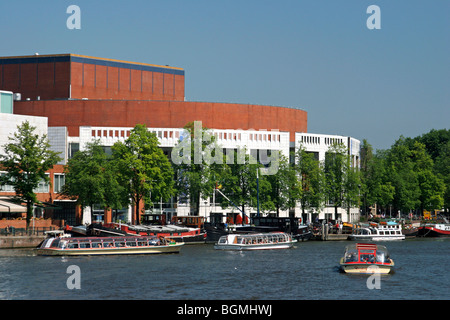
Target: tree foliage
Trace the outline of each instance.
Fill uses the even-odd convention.
[[[135,210],[134,223],[140,224],[140,216],[144,208],[141,208],[141,200],[145,199],[147,204],[151,203],[150,196],[150,191],[155,198],[169,199],[174,193],[174,175],[172,167],[168,158],[159,147],[159,142],[155,134],[147,130],[146,126],[138,124],[131,131],[130,135],[123,143],[119,142],[115,143],[112,149],[113,153],[113,158],[117,165],[119,182],[124,188],[125,194],[132,200]]]
[[[93,208],[94,204],[115,209],[120,209],[129,202],[123,193],[124,189],[117,179],[118,175],[116,164],[111,157],[107,155],[98,141],[87,144],[85,150],[76,152],[68,162],[64,169],[65,175],[65,184],[63,188],[62,195],[74,199],[83,208],[87,206],[91,207],[91,221],[93,221]]]
[[[4,176],[0,177],[0,184],[9,184],[13,186],[19,200],[26,203],[27,209],[27,213],[26,220],[28,228],[32,215],[33,206],[37,201],[36,195],[34,191],[42,181],[49,183],[49,178],[46,174],[46,171],[52,168],[57,162],[61,160],[57,152],[52,151],[46,135],[40,136],[34,132],[36,128],[30,125],[27,120],[17,127],[17,131],[13,135],[8,138],[10,142],[4,145],[4,154],[0,156],[0,164],[7,172]]]

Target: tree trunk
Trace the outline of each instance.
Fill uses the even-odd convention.
[[[135,219],[134,223],[135,225],[139,225],[140,223],[140,197],[136,197],[135,200],[135,214],[134,212]]]
[[[26,224],[26,231],[28,231],[32,215],[33,215],[32,208],[32,203],[29,199],[27,202],[27,207]]]

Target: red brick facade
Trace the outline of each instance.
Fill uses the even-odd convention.
[[[116,60],[104,59],[68,54],[62,55],[14,57],[0,58],[0,89],[21,93],[22,99],[39,100],[66,99],[111,99],[134,100],[167,100],[184,101],[184,70],[179,68],[126,62]]]
[[[61,101],[53,100],[51,101],[16,101],[14,108],[17,114],[40,116],[48,117],[48,126],[64,126],[68,127],[69,136],[79,136],[79,126],[88,126],[134,127],[137,123],[144,124],[148,127],[165,128],[183,128],[189,121],[201,120],[205,127],[218,129],[253,129],[257,130],[264,129],[270,130],[289,131],[292,140],[296,132],[307,132],[307,113],[301,110],[271,106],[223,103],[162,101],[106,100],[81,100],[73,101],[69,100]]]

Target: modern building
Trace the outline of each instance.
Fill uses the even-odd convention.
[[[76,150],[83,150],[87,143],[99,139],[104,147],[108,147],[127,138],[131,129],[137,124],[144,124],[157,135],[162,148],[168,152],[177,144],[183,127],[189,122],[198,121],[210,129],[223,149],[245,147],[250,151],[267,150],[278,150],[287,157],[302,144],[308,151],[317,152],[319,159],[323,159],[326,151],[331,142],[339,139],[348,147],[354,164],[359,165],[359,141],[350,137],[307,133],[307,112],[299,108],[231,103],[185,101],[185,71],[180,68],[92,57],[70,54],[11,57],[0,57],[0,89],[14,95],[14,107],[10,106],[0,109],[6,110],[0,119],[0,129],[9,121],[6,117],[14,116],[37,119],[43,122],[35,125],[47,134],[54,150],[60,151],[63,160],[51,174],[52,187],[39,196],[45,201],[56,203],[65,208],[59,217],[71,223],[80,223],[81,216],[75,215],[73,202],[59,198],[58,191],[64,181],[62,167]],[[153,211],[182,215],[190,214],[189,203],[162,203]],[[224,209],[214,205],[211,197],[200,210],[200,214],[208,217],[212,213],[220,212],[225,215],[234,209]],[[347,217],[347,211],[343,210],[340,217],[335,217],[326,211],[320,214],[321,218],[339,218],[346,221],[354,220],[359,211],[354,207],[351,217]],[[9,129],[0,135],[0,142],[11,132],[13,125],[11,121]],[[125,220],[131,215],[131,208],[121,211]],[[283,212],[282,215],[299,215],[298,207],[294,212]],[[98,208],[99,216],[103,215],[103,208]]]

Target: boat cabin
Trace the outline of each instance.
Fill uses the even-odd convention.
[[[231,234],[223,236],[219,239],[218,244],[241,244],[245,245],[256,244],[272,244],[279,243],[288,242],[292,241],[291,237],[284,233],[268,233],[264,234]]]
[[[203,228],[205,220],[205,218],[201,216],[176,216],[172,217],[172,223],[176,225],[181,225],[194,228]]]
[[[345,250],[344,257],[344,263],[390,263],[389,253],[386,247],[381,245],[361,243],[356,244],[348,245]]]
[[[75,249],[86,249],[105,248],[138,247],[155,246],[163,244],[160,238],[153,236],[148,236],[146,237],[125,237],[105,238],[101,237],[97,238],[93,237],[84,237],[62,238],[59,237],[55,238],[48,238],[41,244],[41,248]]]

